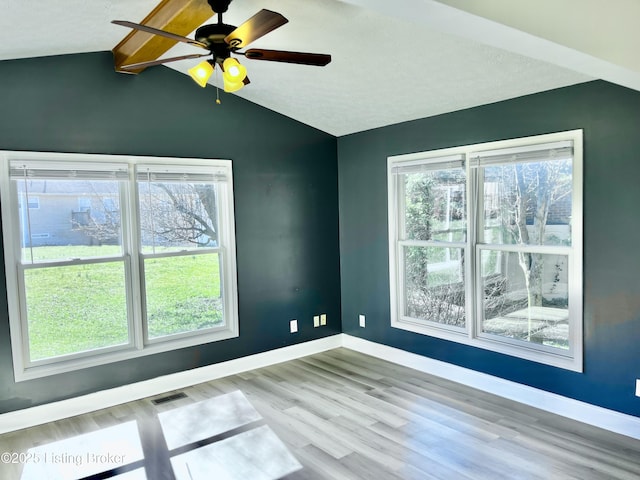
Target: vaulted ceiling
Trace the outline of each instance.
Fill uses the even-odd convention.
[[[634,0],[539,0],[532,2],[505,0],[398,0],[234,0],[224,15],[225,23],[239,25],[262,8],[278,11],[290,20],[287,24],[252,43],[253,47],[332,54],[333,61],[324,68],[240,59],[249,72],[252,83],[235,95],[338,136],[601,78],[640,91],[640,59],[636,52],[640,39],[635,23],[640,16],[640,3]],[[96,51],[112,50],[130,31],[109,22],[115,19],[140,22],[155,8],[159,0],[58,0],[51,2],[31,0],[0,0],[1,60]],[[178,43],[163,55],[167,57],[200,52],[193,46]],[[199,60],[185,60],[154,68],[171,68],[184,73]],[[200,88],[185,77],[190,88]],[[211,87],[213,109],[215,92]],[[187,3],[200,0],[178,0]]]

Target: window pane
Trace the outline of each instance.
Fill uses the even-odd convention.
[[[452,242],[464,242],[466,238],[466,206],[465,173],[461,168],[455,169],[437,170],[399,175],[404,184],[404,239],[417,240],[438,240]]]
[[[120,262],[111,262],[81,265],[33,268],[24,270],[30,355],[32,361],[124,344],[128,343],[128,331],[124,264]]]
[[[565,349],[569,349],[568,282],[568,257],[564,255],[508,252],[499,252],[482,249],[481,254],[482,269],[483,313],[482,331],[488,333],[534,343]]]
[[[465,327],[464,249],[440,247],[404,247],[404,271],[405,277],[404,294],[405,316],[460,327]]]
[[[572,212],[572,160],[550,160],[538,162],[525,162],[487,167],[483,168],[484,178],[483,190],[484,212],[484,243],[544,245],[571,245],[571,233],[570,224]]]
[[[119,185],[118,181],[52,180],[16,180],[19,204],[20,234],[22,249],[22,258],[23,262],[54,260],[122,255],[120,218]],[[29,205],[28,209],[22,207]]]
[[[143,253],[155,253],[165,251],[177,251],[206,246],[213,247],[218,246],[217,188],[215,184],[179,182],[141,182],[139,184],[139,191],[142,249]]]
[[[224,322],[220,283],[219,254],[206,254],[204,255],[187,255],[150,259],[145,259],[144,264],[145,274],[147,319],[149,338],[155,338],[163,336],[223,326]]]

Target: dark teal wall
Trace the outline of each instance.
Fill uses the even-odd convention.
[[[239,338],[41,379],[14,384],[5,293],[0,295],[0,413],[100,390],[335,334],[340,331],[340,298],[336,138],[236,97],[221,93],[222,105],[215,105],[215,88],[201,89],[185,76],[164,67],[151,68],[139,76],[115,74],[110,52],[0,62],[0,150],[22,150],[233,159],[236,223],[240,332]],[[322,313],[328,314],[328,327],[313,329],[312,316]],[[300,333],[292,335],[288,330],[290,318],[298,318]],[[0,285],[5,283],[3,258],[0,269]]]
[[[343,331],[349,334],[622,412],[640,416],[640,398],[634,397],[635,379],[640,377],[640,224],[637,213],[640,197],[640,93],[597,81],[338,138],[342,301]],[[584,133],[584,373],[576,373],[390,327],[386,166],[387,156],[581,128]],[[358,328],[358,314],[367,315],[366,329]]]
[[[14,383],[5,296],[0,293],[0,413],[138,381],[317,338],[340,331],[640,417],[640,400],[633,395],[635,379],[640,377],[640,252],[640,226],[634,208],[640,204],[640,134],[640,94],[605,82],[594,82],[347,136],[338,139],[231,95],[222,94],[223,104],[216,107],[214,88],[200,89],[184,76],[161,66],[136,77],[114,74],[109,52],[0,62],[0,149],[216,158],[231,158],[234,163],[240,321],[240,338],[32,381]],[[478,349],[394,329],[389,327],[389,298],[386,181],[386,156],[578,128],[585,131],[584,277],[585,370],[582,375]],[[327,312],[330,325],[325,329],[312,329],[312,315]],[[288,333],[288,319],[299,318],[301,332],[295,336]],[[359,313],[367,314],[367,329],[357,327]],[[0,283],[4,282],[4,261],[0,258]]]

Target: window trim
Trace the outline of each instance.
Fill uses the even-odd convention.
[[[5,151],[0,151],[0,166],[6,174],[0,176],[0,190],[9,319],[15,382],[18,382],[179,349],[232,338],[239,337],[236,251],[232,161],[223,159],[203,159],[137,156]],[[86,163],[112,165],[116,163],[127,164],[129,172],[125,187],[121,191],[121,203],[123,255],[70,261],[64,261],[64,265],[87,262],[122,261],[129,281],[127,300],[129,339],[126,344],[109,347],[57,357],[53,361],[41,360],[30,362],[26,320],[20,313],[25,310],[23,288],[19,268],[30,268],[22,264],[19,217],[16,213],[18,201],[8,174],[10,162],[17,160],[41,161],[58,165],[71,163],[75,165]],[[225,318],[225,326],[197,332],[197,334],[168,336],[162,341],[145,341],[142,321],[143,289],[141,274],[142,258],[138,246],[138,228],[139,208],[137,202],[136,166],[141,164],[171,167],[182,164],[188,169],[201,170],[203,166],[225,172],[226,182],[219,184],[218,221],[221,238],[217,247],[210,249],[218,252],[220,260],[221,294]]]
[[[583,129],[567,131],[442,149],[387,157],[388,224],[390,297],[390,322],[392,327],[480,348],[577,372],[583,372],[583,280],[582,276],[583,246]],[[464,254],[465,268],[466,324],[464,329],[426,321],[408,318],[403,315],[403,294],[402,249],[407,240],[401,240],[400,235],[402,218],[400,194],[400,175],[396,174],[402,166],[414,166],[442,163],[446,166],[448,159],[461,154],[465,160],[467,206],[467,237]],[[509,246],[480,243],[478,234],[480,223],[475,200],[478,196],[478,187],[473,179],[479,177],[477,173],[471,173],[473,156],[496,150],[510,149],[510,153],[525,150],[531,146],[564,141],[573,140],[572,187],[572,218],[580,220],[571,223],[572,246]],[[524,342],[481,332],[482,296],[476,292],[482,287],[476,279],[480,261],[479,252],[486,248],[508,251],[521,250],[568,255],[568,299],[570,323],[569,346],[567,353],[550,347],[528,345]],[[442,243],[447,246],[458,246],[452,244]]]

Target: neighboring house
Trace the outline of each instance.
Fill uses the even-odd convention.
[[[117,188],[112,182],[94,182],[54,180],[28,180],[26,185],[20,182],[18,187],[23,194],[20,205],[21,223],[31,227],[22,229],[23,245],[30,246],[93,245],[97,243],[111,243],[117,238],[119,219],[118,207],[119,203]],[[114,232],[111,241],[108,236],[100,238],[90,234],[90,226],[95,224],[104,226]],[[28,204],[28,211],[23,207]]]

